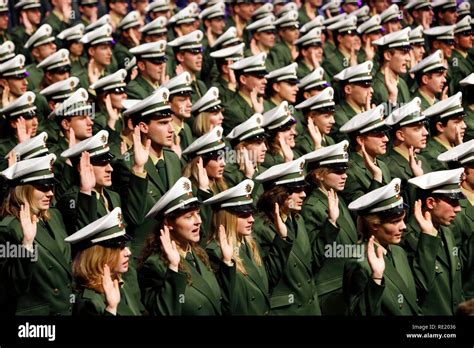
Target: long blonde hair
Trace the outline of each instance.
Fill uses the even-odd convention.
[[[198,172],[198,168],[197,163],[202,156],[197,156],[185,165],[182,172],[184,177],[189,178],[194,185],[198,188],[198,179],[199,177]],[[215,194],[227,190],[228,187],[223,178],[216,179],[212,178],[209,178],[210,187],[211,191]]]
[[[21,205],[25,204],[25,202],[29,202],[31,213],[37,215],[38,218],[47,221],[50,217],[48,210],[40,210],[38,206],[33,203],[33,197],[35,189],[33,185],[21,185],[10,188],[6,196],[0,209],[0,213],[1,217],[9,216],[13,216],[18,219],[20,218],[20,213]]]
[[[211,130],[210,116],[210,112],[200,112],[194,119],[194,121],[192,125],[192,130],[194,134],[198,137],[199,137],[205,134]]]
[[[100,293],[104,293],[102,282],[103,269],[106,264],[112,269],[119,261],[121,249],[117,248],[110,248],[99,245],[94,245],[78,252],[74,259],[72,269],[75,280],[78,287],[92,289]],[[113,274],[111,271],[112,278],[121,281],[121,274]]]
[[[257,244],[251,235],[244,236],[240,239],[237,233],[237,229],[238,217],[234,214],[224,209],[222,209],[213,211],[212,218],[211,230],[213,232],[209,239],[218,241],[219,226],[223,225],[225,229],[227,238],[231,241],[234,246],[234,252],[233,257],[235,261],[237,271],[245,275],[249,275],[239,254],[239,250],[238,246],[242,239],[251,250],[255,264],[260,267],[262,264],[262,260],[258,249]]]

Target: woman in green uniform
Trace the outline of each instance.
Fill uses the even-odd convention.
[[[337,144],[325,147],[309,153],[304,156],[307,164],[307,172],[306,181],[311,185],[301,213],[304,219],[311,243],[315,249],[319,269],[316,274],[316,282],[322,313],[332,315],[343,315],[346,311],[343,298],[342,288],[344,265],[351,256],[343,257],[337,257],[333,254],[327,254],[331,248],[341,248],[352,247],[357,241],[357,235],[356,228],[344,199],[338,195],[345,187],[349,157],[347,151],[349,142],[345,140]]]
[[[0,226],[0,245],[15,247],[23,257],[2,258],[0,262],[1,276],[0,282],[6,290],[6,298],[0,298],[1,307],[0,311],[5,311],[10,315],[71,315],[72,311],[71,297],[72,291],[71,250],[69,245],[63,242],[67,235],[64,223],[60,213],[55,209],[50,207],[53,197],[53,189],[56,182],[52,169],[56,157],[53,153],[43,157],[21,161],[14,164],[0,174],[7,183],[9,187],[0,210],[1,219]]]
[[[73,273],[78,291],[75,298],[73,315],[82,316],[123,315],[140,315],[144,309],[138,298],[131,295],[127,287],[127,283],[123,282],[122,275],[128,271],[130,254],[130,250],[125,243],[131,238],[126,233],[121,209],[117,207],[108,214],[86,226],[64,240],[75,245],[77,252],[73,262]]]
[[[404,221],[406,207],[400,194],[400,178],[395,178],[389,184],[365,194],[350,204],[348,208],[358,212],[357,230],[363,243],[357,245],[356,251],[360,255],[359,259],[347,262],[344,271],[344,292],[350,315],[385,315],[389,316],[398,315],[406,315],[411,316],[421,314],[417,301],[415,282],[405,251],[398,245],[406,228]]]
[[[201,221],[198,199],[193,194],[190,180],[186,178],[180,178],[175,184],[154,206],[148,214],[148,218],[154,216],[159,222],[159,226],[150,237],[142,253],[138,273],[139,282],[142,294],[142,300],[148,312],[152,315],[221,315],[225,310],[225,302],[221,302],[222,296],[220,286],[210,266],[208,255],[199,245]],[[235,266],[232,262],[233,251],[224,234],[220,234],[219,243],[223,257],[222,263],[229,278],[228,282],[232,282],[231,276],[235,273]]]
[[[254,219],[254,211],[252,195],[254,182],[248,179],[243,181],[237,186],[220,193],[204,202],[213,207],[211,231],[211,238],[206,248],[224,294],[228,294],[228,313],[232,315],[268,315],[270,308],[270,293],[281,277],[290,251],[292,246],[291,242],[285,240],[287,236],[287,231],[277,229],[278,236],[273,241],[269,254],[274,255],[272,258],[268,257],[264,258],[257,243],[254,239],[252,234]],[[228,279],[226,266],[221,263],[222,256],[219,244],[219,233],[225,233],[227,238],[233,247],[233,258],[236,264],[236,273],[233,284],[225,281]]]

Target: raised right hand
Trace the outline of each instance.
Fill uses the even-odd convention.
[[[175,242],[171,240],[169,229],[167,225],[164,225],[163,229],[160,229],[160,236],[161,246],[168,260],[170,269],[176,272],[178,272],[179,263],[181,258]]]
[[[24,202],[26,203],[20,206],[20,223],[22,228],[23,236],[22,245],[29,249],[33,248],[33,242],[35,238],[37,231],[37,217],[35,214],[31,215],[30,206],[28,202]]]

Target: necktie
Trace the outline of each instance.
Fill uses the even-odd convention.
[[[167,187],[167,179],[165,167],[165,163],[163,159],[161,159],[157,162],[156,167],[157,169],[160,177],[164,185]]]
[[[192,252],[187,252],[185,256],[185,259],[191,264],[195,267],[196,267],[196,263],[193,255]]]
[[[202,94],[199,88],[199,86],[196,80],[194,80],[192,84],[194,85],[194,88],[196,92],[201,99],[202,95]]]
[[[389,250],[386,255],[385,254],[387,260],[391,263],[391,264],[395,269],[395,266],[392,253]]]
[[[99,199],[101,201],[105,208],[107,212],[110,212],[109,207],[109,205],[107,199],[104,194],[100,194]]]

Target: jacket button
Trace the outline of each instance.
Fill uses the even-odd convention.
[[[311,283],[311,279],[308,279],[307,282],[309,285]]]
[[[251,298],[251,301],[254,301],[255,299],[255,297],[253,295]]]
[[[152,194],[153,192],[154,191],[149,191],[149,194]]]
[[[399,305],[400,309],[404,306],[402,304]]]
[[[297,284],[298,287],[301,287],[301,283],[299,281]]]
[[[54,288],[53,291],[56,295],[57,294],[59,293],[59,289],[58,288]]]
[[[202,309],[202,305],[199,305],[197,309],[200,310]]]
[[[48,267],[49,270],[53,269],[53,266],[51,265],[49,266]]]
[[[297,264],[295,262],[293,266],[296,268],[297,266]]]
[[[265,311],[264,314],[264,315],[268,315],[269,313],[269,311]]]
[[[302,304],[300,303],[298,303],[298,308],[302,307]]]

